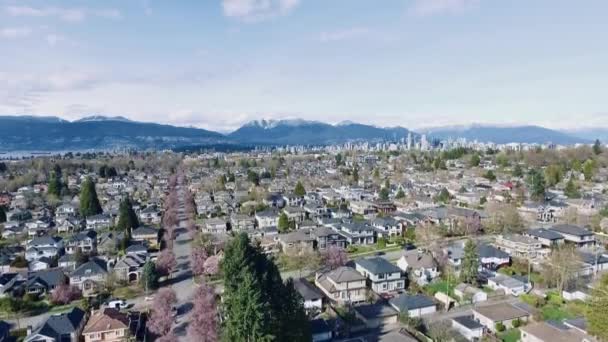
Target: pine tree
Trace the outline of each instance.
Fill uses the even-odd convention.
[[[50,174],[49,183],[47,193],[51,195],[53,195],[59,197],[61,193],[61,190],[62,186],[61,181],[57,174],[53,171]]]
[[[476,244],[472,240],[468,240],[465,245],[464,250],[464,254],[462,262],[462,267],[460,276],[462,281],[466,283],[475,284],[477,280],[479,261]]]
[[[102,213],[102,208],[98,199],[95,187],[95,183],[91,179],[87,177],[81,187],[80,196],[80,212],[82,216],[86,217],[96,215]]]
[[[284,212],[280,215],[278,223],[278,229],[281,233],[285,232],[289,230],[289,220],[286,214]]]
[[[311,341],[312,338],[310,330],[310,326],[304,308],[303,299],[294,286],[293,280],[291,278],[286,281],[284,288],[285,294],[282,296],[283,300],[283,312],[282,316],[284,319],[281,331],[283,332],[283,341],[297,341],[306,342]]]
[[[593,150],[594,154],[598,155],[602,153],[601,143],[600,143],[599,139],[596,139],[594,144],[593,146]]]
[[[570,177],[569,181],[568,181],[564,190],[564,194],[570,198],[580,198],[580,192],[578,187],[575,183],[573,179],[573,177]]]
[[[123,231],[130,237],[131,231],[139,226],[138,218],[132,207],[132,204],[129,197],[125,197],[120,203],[119,212],[119,217],[118,222],[116,228],[121,231]]]
[[[151,261],[147,261],[144,265],[142,271],[140,282],[140,286],[145,290],[155,290],[158,286],[158,276],[156,270],[155,264]]]
[[[299,197],[301,197],[305,196],[306,192],[306,191],[303,185],[299,180],[296,185],[294,190],[294,194]]]
[[[402,188],[400,188],[397,193],[395,197],[397,199],[401,199],[406,197],[406,196]]]
[[[7,218],[6,212],[4,207],[2,206],[0,206],[0,223],[2,223],[6,222]]]
[[[543,173],[539,172],[535,170],[530,170],[527,181],[530,188],[531,197],[535,200],[545,200],[545,190],[546,185]]]

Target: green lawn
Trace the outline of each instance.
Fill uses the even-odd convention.
[[[454,297],[454,289],[457,284],[456,282],[452,280],[449,284],[446,280],[442,280],[440,281],[434,282],[426,286],[425,285],[425,289],[430,295],[434,295],[435,293],[440,292],[446,293],[446,288],[447,290],[447,294],[452,297]]]
[[[500,334],[499,333],[499,338],[504,342],[516,342],[520,340],[521,333],[519,329],[515,328],[514,329],[510,329]]]
[[[113,296],[117,298],[126,299],[124,300],[131,299],[132,299],[142,295],[144,291],[140,288],[136,286],[129,286],[131,287],[126,287],[118,288],[113,292]]]

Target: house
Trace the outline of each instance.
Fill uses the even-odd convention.
[[[160,224],[161,222],[162,216],[161,212],[157,207],[156,205],[150,205],[145,208],[141,210],[140,211],[138,215],[141,223],[144,224],[150,225],[151,224]]]
[[[313,251],[315,245],[316,239],[311,233],[311,229],[302,229],[284,234],[280,234],[277,238],[283,252],[284,253],[289,255],[293,255],[308,251]]]
[[[105,280],[108,273],[108,267],[106,261],[98,258],[92,258],[92,259],[76,268],[70,275],[70,284],[79,288],[85,297],[95,295],[99,287]]]
[[[526,292],[527,288],[525,283],[515,278],[502,274],[497,274],[497,275],[488,279],[488,285],[491,289],[496,290],[502,290],[508,295],[518,296]]]
[[[312,234],[316,239],[316,248],[321,251],[325,250],[331,246],[336,246],[339,248],[345,249],[347,245],[347,241],[344,237],[334,230],[326,227],[318,227],[312,230]]]
[[[69,203],[58,206],[55,211],[55,214],[57,218],[62,218],[73,217],[77,215],[78,211],[78,210],[74,204]]]
[[[362,302],[366,300],[367,289],[365,283],[366,279],[354,269],[345,265],[334,270],[323,273],[317,273],[315,279],[315,284],[330,300],[339,304],[354,303]]]
[[[541,242],[531,237],[522,235],[509,234],[498,236],[495,245],[501,250],[512,256],[521,258],[532,259],[548,254],[547,252],[543,252]]]
[[[210,219],[206,219],[202,228],[202,232],[204,233],[216,235],[223,235],[227,234],[227,224],[225,220],[221,218],[208,218]]]
[[[91,230],[98,230],[109,229],[113,224],[113,220],[111,216],[106,214],[100,214],[96,215],[90,216],[86,218],[86,229]]]
[[[477,244],[477,251],[479,258],[479,262],[482,267],[491,270],[495,270],[502,266],[510,264],[510,256],[506,252],[502,251],[491,245],[487,244]]]
[[[314,285],[304,278],[300,278],[298,279],[294,279],[294,287],[303,299],[304,301],[304,308],[307,313],[314,313],[321,312],[323,307],[322,298],[323,300],[323,295],[318,288],[317,289]]]
[[[21,288],[21,285],[25,283],[26,279],[21,273],[4,273],[0,275],[0,298],[3,298],[12,294],[12,291],[16,289]]]
[[[378,294],[400,291],[405,289],[405,278],[402,274],[401,269],[383,258],[379,257],[372,257],[374,258],[361,259],[355,260],[355,269],[365,277],[367,278],[367,282],[371,284],[371,289]]]
[[[128,315],[113,308],[105,308],[93,312],[82,332],[85,342],[126,342],[130,340],[130,320]]]
[[[147,253],[143,254],[135,253],[128,253],[119,260],[116,264],[113,269],[117,279],[128,282],[134,282],[139,280],[141,276],[142,270],[144,265],[148,259]]]
[[[588,342],[595,341],[594,338],[577,329],[560,322],[550,321],[538,322],[520,327],[521,335],[521,342]]]
[[[248,215],[242,214],[233,213],[230,217],[230,223],[232,231],[242,231],[253,230],[255,227],[255,218]]]
[[[562,244],[565,240],[563,236],[559,233],[555,231],[543,228],[539,228],[535,229],[530,229],[523,233],[523,235],[528,236],[540,242],[543,247],[553,247]]]
[[[487,301],[488,297],[487,293],[480,289],[464,283],[462,283],[457,285],[454,289],[454,295],[458,296],[463,300],[467,299],[474,303],[482,302]]]
[[[416,294],[414,295],[405,293],[389,300],[389,304],[396,310],[400,313],[403,314],[407,313],[408,317],[418,317],[436,312],[436,305],[434,301],[430,298],[426,296],[421,294]]]
[[[363,321],[368,329],[376,329],[398,324],[398,317],[399,313],[392,307],[386,303],[378,302],[378,303],[358,305],[353,308],[356,316]]]
[[[400,236],[402,232],[403,226],[399,221],[392,217],[375,217],[371,222],[372,226],[376,229],[379,237],[386,237],[384,238],[395,236]]]
[[[159,239],[159,230],[155,228],[147,226],[140,226],[132,231],[132,241],[146,242],[150,248],[154,248],[158,247]]]
[[[365,223],[359,222],[349,222],[338,225],[338,233],[344,237],[349,245],[370,245],[375,243],[375,235],[373,227]]]
[[[52,267],[53,262],[51,258],[45,257],[43,257],[36,260],[33,260],[28,263],[28,268],[30,272],[31,272],[48,269]]]
[[[45,320],[40,326],[33,330],[28,327],[27,335],[24,341],[27,342],[78,342],[87,319],[87,315],[84,311],[77,307],[75,307],[70,312],[52,315]]]
[[[287,217],[290,222],[294,222],[297,224],[301,222],[305,219],[306,215],[306,214],[305,210],[301,207],[288,206],[284,208],[283,209],[283,214],[284,212]]]
[[[493,333],[497,332],[496,324],[500,323],[503,324],[507,329],[513,327],[513,321],[518,320],[523,322],[527,322],[531,316],[529,312],[508,303],[498,303],[493,305],[474,307],[473,310],[473,315],[474,319],[484,326],[489,331]]]
[[[578,226],[566,224],[561,224],[550,227],[550,230],[554,231],[558,233],[564,237],[566,243],[571,243],[579,247],[591,246],[595,245],[595,240],[593,232]]]
[[[57,228],[57,232],[60,233],[68,233],[77,231],[81,230],[82,226],[82,221],[79,219],[75,217],[68,217],[63,220],[58,224]]]
[[[408,251],[405,251],[397,262],[397,266],[402,270],[408,273],[412,279],[422,286],[427,284],[431,281],[439,276],[440,272],[437,264],[431,253],[427,251],[417,250],[412,250]]]
[[[27,248],[25,253],[25,257],[27,261],[36,260],[45,257],[53,258],[54,257],[63,254],[63,241],[60,237],[44,236],[36,237],[31,240],[27,243]]]
[[[61,256],[58,261],[58,266],[68,272],[69,272],[73,271],[76,267],[77,263],[74,254],[66,254],[62,256]]]
[[[469,341],[474,341],[481,340],[483,333],[483,326],[479,322],[475,320],[470,316],[460,316],[452,318],[452,328],[463,336]]]
[[[67,240],[65,248],[66,253],[72,254],[79,250],[83,253],[89,254],[97,252],[97,235],[96,231],[92,230],[88,230],[86,231],[80,232],[74,235]]]
[[[277,227],[278,225],[279,216],[277,211],[269,209],[269,210],[260,211],[255,213],[255,219],[259,228],[273,227]]]

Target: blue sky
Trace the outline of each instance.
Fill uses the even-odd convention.
[[[201,127],[227,131],[255,118],[297,118],[335,122],[348,120],[384,126],[399,125],[414,128],[470,123],[537,124],[557,128],[608,126],[608,39],[608,0],[250,0],[62,0],[0,0],[0,114],[56,115],[70,120],[91,114],[122,115],[132,119]]]

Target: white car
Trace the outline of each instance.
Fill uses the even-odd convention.
[[[107,305],[109,306],[108,307],[116,309],[123,309],[127,308],[128,305],[124,300],[120,299],[116,299],[109,301]]]

